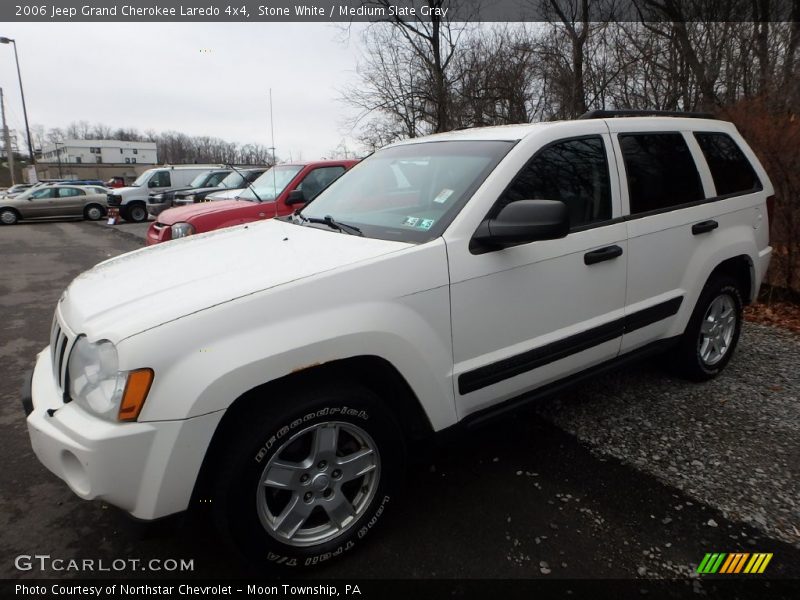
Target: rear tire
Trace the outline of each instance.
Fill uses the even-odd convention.
[[[86,206],[84,210],[84,215],[85,219],[95,221],[99,220],[104,216],[104,211],[101,206],[96,204]]]
[[[0,222],[4,225],[11,225],[16,224],[19,220],[19,214],[13,209],[8,208],[0,210]]]
[[[683,376],[695,381],[705,381],[716,377],[724,368],[732,357],[741,332],[743,308],[741,291],[736,280],[726,276],[715,276],[709,280],[703,289],[676,352],[676,365]]]
[[[359,545],[380,519],[402,480],[405,462],[404,440],[396,421],[373,392],[358,385],[332,382],[325,385],[278,393],[282,398],[265,398],[261,414],[249,414],[234,426],[220,456],[224,457],[214,488],[212,505],[216,523],[222,534],[255,566],[311,567],[337,557]]]

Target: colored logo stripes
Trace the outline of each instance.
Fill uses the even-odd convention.
[[[707,553],[697,569],[697,572],[701,574],[736,574],[740,573],[749,574],[763,573],[773,556],[773,553]]]

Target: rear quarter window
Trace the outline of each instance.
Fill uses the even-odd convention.
[[[762,189],[762,185],[751,164],[737,144],[729,135],[722,133],[695,132],[695,137],[702,151],[710,170],[718,196],[744,194]]]

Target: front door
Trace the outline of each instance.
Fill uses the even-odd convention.
[[[627,248],[625,223],[618,219],[621,210],[615,162],[605,124],[596,122],[596,134],[566,139],[554,139],[535,153],[498,200],[489,217],[507,203],[527,199],[561,200],[567,204],[572,228],[566,238],[535,242],[476,254],[468,248],[448,246],[451,275],[451,305],[455,388],[459,418],[616,356],[620,348],[624,316]]]

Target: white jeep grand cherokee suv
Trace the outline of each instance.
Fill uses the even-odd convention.
[[[578,120],[458,131],[396,143],[365,159],[294,216],[221,230],[134,252],[103,262],[74,280],[57,303],[50,346],[39,354],[24,401],[31,443],[40,461],[84,499],[100,498],[148,521],[197,505],[211,506],[220,527],[252,559],[290,566],[315,564],[351,550],[372,530],[399,490],[406,451],[423,436],[490,415],[645,353],[666,350],[689,377],[703,380],[717,375],[730,359],[740,333],[743,305],[755,299],[769,262],[767,203],[774,190],[761,165],[732,124],[711,119],[595,113]]]

